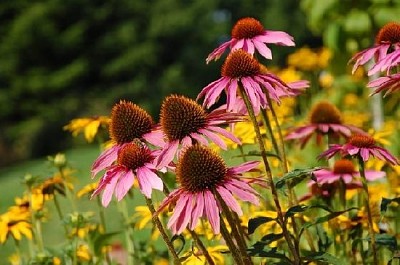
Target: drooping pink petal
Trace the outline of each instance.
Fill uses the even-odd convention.
[[[218,133],[229,139],[238,144],[241,144],[241,141],[233,134],[222,128],[214,126],[209,126],[208,129]]]
[[[225,187],[229,190],[235,195],[242,200],[250,202],[256,205],[259,205],[259,201],[257,197],[253,194],[252,193],[239,188],[236,186],[228,182],[229,183],[226,183]]]
[[[228,149],[227,148],[227,146],[225,142],[216,134],[208,130],[204,129],[199,129],[198,131],[203,134],[209,138],[217,145],[224,150]]]
[[[366,170],[365,172],[365,176],[368,181],[374,181],[378,179],[384,178],[386,175],[387,174],[383,171],[378,171]]]
[[[150,143],[151,144],[158,147],[162,147],[165,145],[164,136],[162,130],[155,130],[153,131],[152,131],[143,135],[143,139]]]
[[[256,167],[260,164],[260,161],[249,161],[237,166],[233,167],[229,169],[229,173],[233,175],[237,175],[248,171]]]
[[[107,207],[109,204],[111,200],[115,187],[117,183],[118,179],[117,177],[113,178],[112,178],[110,182],[105,186],[104,191],[102,195],[102,205],[105,207]]]
[[[231,51],[237,50],[238,49],[242,49],[244,45],[244,39],[235,39],[235,41],[231,43]]]
[[[157,163],[158,167],[164,167],[168,165],[174,158],[177,151],[179,145],[179,141],[177,140],[175,140],[166,144],[161,152],[157,158]]]
[[[203,214],[204,208],[204,198],[202,193],[201,192],[194,194],[194,200],[196,204],[194,210],[193,210],[191,219],[190,228],[192,230],[194,230],[200,218]]]
[[[122,146],[118,145],[115,145],[109,149],[104,151],[94,162],[91,169],[92,177],[93,178],[96,174],[112,164],[117,158],[118,154],[118,152]]]
[[[134,182],[134,176],[131,170],[126,170],[125,172],[121,172],[121,174],[118,182],[115,188],[115,194],[118,201],[120,201],[127,193],[132,186]]]
[[[159,207],[156,211],[154,215],[156,216],[162,211],[172,202],[176,200],[181,197],[181,194],[184,193],[184,190],[180,188],[178,188],[170,193],[161,203]]]
[[[281,31],[278,31],[266,30],[263,34],[255,37],[256,39],[265,43],[271,43],[283,46],[295,46],[295,44],[293,40],[293,37],[285,32]]]
[[[263,43],[257,40],[257,38],[254,38],[253,43],[257,50],[264,58],[268,59],[272,59],[272,53],[270,49]]]
[[[120,174],[121,170],[121,166],[119,166],[115,165],[108,168],[104,175],[100,180],[98,185],[96,189],[91,196],[91,199],[102,191],[105,187],[107,185],[111,182],[112,179],[120,177],[117,175]]]
[[[218,186],[217,188],[217,192],[219,193],[221,197],[229,208],[235,212],[240,216],[243,214],[242,210],[240,206],[236,200],[229,191],[222,187],[223,186]]]
[[[245,41],[246,45],[246,49],[243,50],[247,51],[249,54],[253,55],[254,53],[254,45],[251,39],[246,39]]]
[[[187,203],[190,197],[185,193],[184,193],[178,198],[173,214],[169,220],[167,224],[167,227],[170,228],[175,225],[176,222],[181,215],[185,213],[184,210]]]
[[[205,139],[203,135],[196,133],[191,133],[190,136],[194,139],[200,143],[204,145],[208,145],[208,143],[207,139]]]
[[[214,49],[208,56],[206,60],[207,65],[210,61],[219,59],[220,57],[224,52],[231,44],[232,40],[225,42],[221,44],[218,48]]]
[[[367,161],[369,158],[369,150],[366,148],[360,148],[359,154],[360,154],[363,160],[363,161]]]
[[[212,193],[211,192],[207,190],[208,191],[204,191],[205,211],[207,217],[211,225],[214,234],[219,234],[220,232],[220,223],[219,208]]]
[[[237,97],[237,89],[238,85],[237,83],[237,79],[235,79],[230,82],[227,88],[227,109],[228,111],[232,111],[235,105]]]
[[[193,213],[193,199],[192,195],[188,195],[189,198],[187,202],[184,210],[183,210],[181,215],[175,223],[176,223],[176,234],[181,234],[183,231],[188,226],[191,216],[192,211]]]

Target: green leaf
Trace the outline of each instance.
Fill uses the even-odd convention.
[[[180,245],[178,249],[175,249],[178,255],[179,255],[182,250],[184,249],[185,243],[186,242],[184,237],[182,236],[184,235],[174,235],[171,239],[171,243],[172,243],[177,240],[181,241],[180,242]]]
[[[118,231],[116,232],[112,232],[104,234],[100,234],[96,233],[94,236],[93,243],[93,247],[96,256],[100,256],[101,255],[102,247],[108,244],[110,239],[114,236],[120,234],[121,232],[122,231]]]
[[[345,31],[351,34],[356,34],[365,33],[370,31],[372,26],[368,13],[365,11],[354,9],[352,9],[348,15],[346,17],[344,23],[344,27]]]
[[[386,212],[389,205],[390,204],[393,202],[400,203],[400,197],[397,197],[392,199],[384,198],[383,196],[380,209],[381,213],[381,215],[385,214],[385,212]]]
[[[386,247],[392,251],[395,251],[397,248],[397,241],[395,237],[391,235],[385,234],[376,234],[375,236],[376,244],[382,246]]]
[[[275,185],[277,189],[280,189],[285,186],[286,182],[289,181],[293,182],[297,184],[309,176],[311,176],[314,171],[320,168],[318,167],[313,167],[315,168],[301,169],[296,169],[292,171],[287,173],[281,178],[277,181]],[[292,184],[292,186],[296,186],[294,185]]]
[[[232,157],[250,157],[252,156],[261,157],[261,152],[256,150],[252,150],[245,154],[242,154],[235,156]],[[265,152],[265,155],[268,157],[274,157],[279,159],[280,160],[281,160],[279,156],[275,153],[271,152]]]
[[[306,252],[304,260],[305,259],[309,261],[317,261],[319,265],[321,261],[322,263],[326,264],[335,265],[340,265],[344,264],[344,262],[332,255],[326,252]]]
[[[281,265],[282,264],[292,264],[291,260],[283,253],[277,251],[277,248],[267,248],[266,250],[255,247],[248,250],[250,256],[259,257],[266,257],[278,259],[282,261]]]
[[[249,235],[253,234],[256,229],[261,225],[271,221],[275,221],[277,219],[270,217],[257,217],[249,220],[248,225],[248,233]]]
[[[275,234],[276,233],[272,233],[262,237],[261,242],[267,245],[284,237],[283,233]]]
[[[297,213],[303,212],[310,208],[309,206],[303,205],[297,205],[295,206],[294,206],[288,209],[289,210],[285,213],[285,217],[286,219],[293,216]]]

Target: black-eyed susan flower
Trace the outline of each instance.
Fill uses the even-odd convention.
[[[371,155],[376,157],[381,160],[386,161],[394,165],[399,165],[399,160],[395,157],[387,150],[384,148],[377,146],[374,138],[368,135],[364,134],[354,134],[348,139],[347,143],[342,145],[338,144],[333,144],[329,146],[329,149],[319,155],[319,158],[325,157],[329,159],[335,155],[335,154],[339,153],[343,156],[360,156],[363,161],[367,161]]]
[[[71,132],[74,137],[76,137],[79,133],[83,132],[84,134],[85,139],[90,143],[93,141],[98,132],[99,128],[104,127],[104,128],[108,126],[110,121],[109,117],[103,116],[95,116],[97,117],[83,118],[79,118],[71,120],[70,123],[64,126],[63,129]]]
[[[0,244],[4,244],[9,236],[12,236],[15,240],[20,241],[24,235],[27,239],[32,239],[32,230],[30,220],[25,213],[22,213],[18,211],[8,211],[0,216]]]
[[[272,59],[272,53],[266,44],[274,44],[282,46],[295,46],[295,44],[292,36],[282,31],[277,31],[265,30],[262,24],[257,19],[250,17],[239,19],[232,29],[231,35],[232,39],[222,44],[207,56],[206,62],[208,63],[213,60],[217,60],[225,51],[229,47],[232,51],[238,49],[242,49],[252,55],[253,55],[256,49],[261,55],[267,59]]]
[[[152,189],[163,190],[163,183],[156,173],[159,168],[156,165],[155,161],[157,150],[152,151],[144,144],[138,140],[123,145],[119,150],[116,164],[106,167],[104,175],[101,179],[95,191],[93,192],[92,197],[97,195],[102,191],[102,205],[107,208],[114,192],[118,201],[120,201],[128,192],[134,183],[135,179],[138,181],[140,190],[147,198],[151,198]]]
[[[321,142],[321,135],[341,136],[347,138],[351,136],[352,132],[363,134],[365,134],[365,132],[355,126],[343,124],[341,114],[336,106],[326,101],[323,101],[316,104],[312,109],[310,113],[310,123],[307,125],[292,129],[289,133],[285,138],[288,140],[300,140],[301,146],[302,148],[309,141],[313,134],[316,134],[317,138],[317,143]]]
[[[180,187],[169,194],[161,204],[158,212],[174,202],[176,202],[173,214],[169,220],[167,226],[171,229],[173,234],[181,234],[188,225],[192,231],[196,226],[201,217],[205,217],[211,225],[214,234],[219,234],[220,230],[220,214],[221,210],[220,206],[217,202],[217,192],[229,208],[240,216],[242,214],[242,210],[234,195],[243,201],[247,201],[252,203],[258,205],[259,201],[257,197],[258,193],[241,177],[242,173],[246,172],[256,167],[260,161],[253,161],[245,163],[235,167],[228,168],[223,160],[217,153],[206,147],[201,145],[194,145],[184,149],[181,153],[179,160],[176,167],[176,174],[177,180],[180,184]]]
[[[400,62],[400,23],[394,22],[390,22],[383,26],[378,33],[376,37],[376,44],[372,47],[364,50],[356,54],[349,62],[356,61],[352,72],[354,73],[360,65],[364,65],[369,61],[374,58],[375,62],[372,68],[368,70],[368,75],[372,75],[378,72],[386,70],[388,74],[391,68],[398,66]]]
[[[164,144],[161,132],[154,129],[158,126],[153,121],[152,117],[143,109],[131,102],[122,100],[112,108],[111,119],[109,130],[110,135],[113,145],[99,156],[94,163],[91,171],[93,177],[99,172],[112,164],[117,158],[119,150],[126,144],[131,142],[135,139],[139,139],[148,142],[157,146],[161,146]]]
[[[240,145],[240,140],[235,137],[232,133],[218,126],[244,120],[242,116],[234,113],[228,113],[223,109],[217,109],[209,113],[204,110],[202,106],[187,97],[175,95],[171,95],[164,99],[161,108],[160,119],[161,128],[166,138],[166,144],[163,146],[158,158],[158,162],[161,167],[167,166],[174,158],[176,153],[183,147],[189,146],[197,142],[201,144],[208,145],[208,139],[223,149],[227,149],[227,145],[219,135],[225,137]]]
[[[257,60],[244,50],[235,50],[229,54],[222,67],[221,74],[221,78],[211,83],[202,89],[197,98],[198,99],[204,97],[203,106],[210,108],[217,100],[222,92],[225,91],[227,98],[227,111],[235,111],[237,107],[238,98],[238,85],[242,86],[252,105],[255,113],[259,113],[260,108],[267,109],[268,102],[266,93],[273,101],[280,102],[279,98],[283,96],[293,96],[298,94],[297,90],[308,87],[308,82],[304,81],[293,82],[287,84],[275,75],[266,71],[261,66]]]

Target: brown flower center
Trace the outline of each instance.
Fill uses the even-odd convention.
[[[336,161],[333,168],[333,172],[336,174],[347,174],[354,173],[355,171],[355,167],[352,161],[345,159],[341,159]]]
[[[249,76],[254,76],[260,73],[260,67],[259,62],[255,59],[248,53],[243,50],[239,49],[230,53],[226,59],[222,67],[221,74],[223,77],[237,78]]]
[[[212,150],[204,146],[198,145],[194,145],[184,149],[181,155],[176,168],[176,175],[179,182],[185,190],[195,193],[207,190],[211,190],[224,181],[227,172],[227,168],[222,158]]]
[[[372,137],[368,135],[354,134],[349,138],[348,143],[349,143],[354,146],[361,148],[367,148],[371,147],[375,145],[375,141]]]
[[[380,44],[383,43],[392,43],[390,44],[400,43],[400,24],[395,22],[390,22],[381,28],[376,38],[376,43]]]
[[[127,144],[123,146],[123,148],[119,151],[117,160],[118,164],[122,165],[132,170],[134,170],[141,167],[146,163],[148,163],[152,161],[153,157],[149,148],[148,148],[142,143],[138,140],[139,141],[134,141]]]
[[[264,28],[262,24],[257,20],[253,18],[249,17],[245,18],[243,18],[237,21],[232,30],[231,34],[232,38],[239,39],[250,39],[258,35],[259,35],[263,34],[264,30]]]
[[[341,114],[337,107],[332,104],[328,102],[321,102],[317,104],[316,104],[311,111],[311,118],[310,116],[311,123],[316,124],[341,124]]]
[[[153,124],[153,121],[150,115],[144,110],[135,104],[122,100],[113,107],[111,115],[111,121],[109,130],[110,134],[112,140],[118,144],[121,144],[130,142],[136,138],[142,138],[144,134],[150,132]]]
[[[163,130],[165,134],[169,141],[180,140],[192,133],[196,132],[200,129],[205,127],[206,123],[206,113],[202,107],[193,100],[182,96],[175,95],[171,95],[164,99],[161,107],[160,122]]]

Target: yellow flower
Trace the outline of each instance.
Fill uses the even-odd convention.
[[[390,128],[390,127],[387,129],[385,128],[382,130],[377,131],[373,129],[368,130],[369,135],[371,135],[377,143],[388,146],[392,144],[391,143],[387,138],[388,138],[393,135],[394,131],[394,128]],[[387,127],[389,126],[384,126]]]
[[[86,261],[90,261],[91,259],[91,254],[87,245],[82,244],[80,245],[79,245],[77,250],[76,255],[80,261],[84,262]]]
[[[318,55],[319,59],[318,60],[318,66],[323,69],[327,67],[328,66],[330,61],[332,57],[332,53],[331,50],[325,47],[323,47],[319,50]]]
[[[83,188],[78,191],[76,195],[77,195],[78,198],[80,198],[84,196],[85,195],[91,195],[97,187],[99,185],[96,183],[90,183],[86,185]]]
[[[277,73],[278,77],[282,79],[285,83],[293,82],[297,81],[301,79],[301,73],[298,71],[293,67],[290,67],[283,69]]]
[[[219,246],[207,247],[207,250],[216,265],[222,265],[226,264],[225,261],[225,257],[222,253],[230,250],[228,248],[226,245],[217,245]],[[206,260],[204,256],[201,251],[199,251],[196,247],[190,251],[186,253],[186,255],[190,255],[181,263],[184,265],[202,265],[206,264]]]
[[[75,138],[79,133],[84,132],[84,136],[85,138],[89,143],[93,141],[97,133],[100,126],[104,127],[108,126],[109,122],[110,122],[110,118],[105,116],[97,116],[99,117],[85,118],[80,118],[71,120],[70,123],[64,126],[63,129],[72,132],[72,134]]]
[[[8,258],[9,263],[12,265],[18,265],[22,264],[21,262],[21,258],[19,254],[15,253],[11,255]]]
[[[151,233],[151,238],[152,240],[156,240],[160,235],[160,234],[159,230],[154,228],[152,221],[152,215],[148,207],[146,206],[139,206],[135,207],[135,213],[132,218],[139,220],[135,223],[134,227],[139,230],[141,230],[149,226],[153,228],[152,235]]]
[[[313,52],[310,48],[306,47],[302,47],[292,54],[291,53],[288,57],[288,65],[304,71],[311,71],[315,70],[319,67],[318,62],[319,58],[317,53]]]
[[[362,113],[349,111],[345,111],[343,112],[342,113],[343,123],[346,124],[350,124],[355,126],[361,128],[365,125],[364,124],[368,122],[370,118],[370,114],[366,113]]]
[[[57,257],[53,257],[53,265],[61,265],[61,259]]]
[[[319,82],[320,86],[324,88],[328,88],[332,87],[332,86],[334,82],[334,76],[328,72],[324,71],[319,75]]]
[[[71,232],[71,236],[77,236],[82,239],[86,237],[87,234],[91,231],[97,230],[98,226],[93,224],[91,225],[86,225],[83,227],[75,228],[77,227],[72,228]]]
[[[25,215],[11,211],[8,211],[0,216],[0,243],[3,244],[11,234],[15,240],[21,240],[23,235],[29,239],[32,239],[31,225]]]

